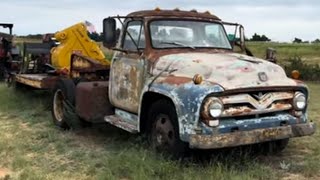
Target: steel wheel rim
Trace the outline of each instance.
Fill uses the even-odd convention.
[[[168,115],[163,114],[159,114],[155,119],[155,122],[153,126],[152,138],[153,146],[156,149],[167,149],[173,145],[175,140],[174,137],[174,129],[172,124]]]
[[[64,97],[61,90],[59,88],[55,93],[54,95],[53,104],[54,115],[57,121],[61,122],[63,118],[63,103]]]

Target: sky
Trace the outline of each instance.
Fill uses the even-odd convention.
[[[105,17],[117,15],[125,15],[133,11],[153,9],[156,7],[163,9],[173,9],[177,7],[182,10],[188,10],[195,9],[200,12],[209,11],[222,19],[224,21],[241,23],[245,28],[246,37],[250,37],[255,33],[260,34],[264,34],[274,41],[287,42],[292,41],[295,37],[310,41],[320,38],[320,0],[223,0],[133,0],[129,1],[123,0],[44,0],[1,0],[0,4],[1,10],[0,22],[14,23],[13,33],[19,35],[51,33],[61,30],[76,23],[87,20],[94,24],[98,32],[102,32],[102,21]],[[0,28],[0,32],[5,30]]]

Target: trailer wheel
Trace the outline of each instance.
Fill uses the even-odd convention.
[[[54,124],[59,127],[63,129],[69,129],[70,127],[70,123],[68,123],[67,116],[66,112],[71,110],[68,109],[68,105],[73,106],[74,106],[75,97],[74,94],[75,90],[75,86],[72,80],[66,79],[62,79],[57,82],[55,89],[54,87],[54,89],[52,99],[52,115]]]
[[[178,120],[175,108],[172,103],[167,100],[159,100],[151,105],[151,107],[148,116],[151,123],[149,140],[152,147],[157,151],[166,155],[168,155],[174,158],[178,158],[186,152],[187,148],[187,144],[180,140],[179,131]]]
[[[11,87],[15,82],[13,81],[15,81],[13,75],[8,75],[5,81],[7,86],[7,87]]]

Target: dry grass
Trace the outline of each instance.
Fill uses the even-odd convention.
[[[252,156],[236,148],[225,152],[220,151],[195,153],[195,160],[191,159],[182,162],[168,160],[151,151],[142,137],[129,134],[116,128],[102,124],[78,131],[62,131],[54,127],[51,122],[51,118],[48,106],[50,93],[46,92],[20,92],[13,93],[12,89],[8,89],[1,83],[0,86],[0,179],[7,175],[14,179],[148,179],[252,179],[320,179],[320,134],[318,130],[314,136],[293,139],[286,150],[281,155],[265,156],[261,155]],[[263,58],[266,47],[277,47],[279,59],[284,60],[299,52],[301,56],[307,59],[312,63],[317,63],[319,56],[319,46],[306,46],[274,44],[253,43],[249,45],[255,54]],[[320,84],[309,83],[311,94],[309,110],[309,118],[319,124],[320,114]]]
[[[0,141],[0,170],[14,179],[280,179],[317,179],[320,175],[320,154],[319,131],[314,136],[295,139],[291,141],[288,148],[281,155],[265,156],[261,155],[253,156],[242,151],[238,148],[225,151],[203,152],[194,152],[194,158],[183,161],[174,161],[163,158],[149,149],[142,137],[129,134],[116,128],[102,124],[78,131],[61,131],[53,126],[48,108],[49,96],[48,92],[34,92],[14,93],[1,84],[0,89]],[[309,83],[312,95],[311,95],[309,112],[310,118],[317,122],[319,121],[320,84]],[[289,168],[283,168],[283,164],[287,166]]]

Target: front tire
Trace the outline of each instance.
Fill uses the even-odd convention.
[[[149,113],[149,121],[151,122],[150,133],[150,138],[149,136],[151,146],[157,151],[176,158],[179,157],[185,153],[187,149],[187,145],[180,140],[178,120],[175,108],[171,102],[167,100],[159,100],[151,105]]]

